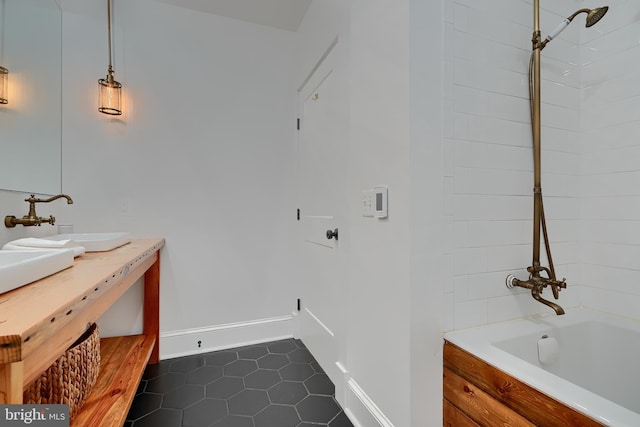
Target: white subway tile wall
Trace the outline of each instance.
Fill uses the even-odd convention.
[[[443,320],[446,331],[547,312],[549,308],[533,300],[525,289],[509,290],[503,282],[510,272],[524,279],[532,259],[533,161],[527,75],[531,45],[533,6],[531,1],[515,0],[452,0],[446,6],[444,103],[447,115],[444,145],[445,197],[451,203],[445,211],[451,224],[453,286],[444,288],[446,304],[453,314]],[[560,277],[568,277],[569,288],[561,293],[560,303],[566,307],[578,305],[580,301],[578,266],[580,262],[581,156],[581,107],[584,99],[580,77],[582,47],[579,42],[583,34],[578,25],[572,25],[545,49],[542,65],[542,165],[545,208],[556,270]],[[566,16],[587,2],[572,0],[542,0],[541,31],[550,31]],[[600,81],[606,70],[593,64],[590,79]],[[592,91],[593,99],[600,91]],[[550,290],[544,296],[552,298]]]
[[[638,136],[640,129],[640,44],[640,5],[634,0],[609,0],[610,10],[600,23],[590,30],[580,29],[581,92],[580,115],[580,250],[580,283],[582,287],[582,304],[594,308],[640,319],[640,185],[640,140]]]
[[[581,16],[542,52],[542,182],[552,253],[558,276],[567,278],[568,288],[561,293],[560,304],[565,308],[581,305],[640,319],[640,142],[640,29],[640,5],[635,0],[541,0],[541,27],[543,36],[574,10],[609,5],[611,10],[599,24],[586,30]],[[444,151],[446,222],[450,227],[451,286],[442,287],[448,315],[444,319],[445,331],[549,312],[547,307],[534,301],[525,289],[507,290],[503,279],[510,273],[526,279],[526,267],[531,264],[533,166],[527,77],[533,16],[532,0],[453,0],[445,3],[445,52],[444,105],[446,109]]]

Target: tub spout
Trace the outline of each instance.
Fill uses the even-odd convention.
[[[506,285],[508,288],[519,287],[530,289],[532,295],[535,300],[544,304],[550,307],[555,311],[557,315],[561,315],[565,313],[562,307],[555,303],[547,300],[541,297],[541,293],[545,287],[550,286],[553,292],[554,298],[558,300],[559,292],[560,290],[566,288],[566,282],[564,278],[561,282],[552,278],[540,277],[538,270],[530,269],[531,274],[528,281],[520,280],[511,274],[506,277]],[[546,272],[547,270],[543,268]]]
[[[531,293],[534,299],[550,307],[554,310],[557,315],[561,315],[565,314],[565,312],[563,308],[557,304],[553,302],[549,301],[545,299],[540,296],[540,291],[536,288],[532,288]]]

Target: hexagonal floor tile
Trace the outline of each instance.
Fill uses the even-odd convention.
[[[197,369],[205,364],[204,358],[200,357],[184,357],[182,358],[176,359],[172,362],[170,367],[169,372],[176,372],[187,373]]]
[[[311,354],[307,349],[298,349],[288,354],[289,359],[293,362],[307,363],[311,363],[315,360]]]
[[[147,380],[142,379],[138,385],[136,392],[136,396],[145,392],[146,386],[148,382]]]
[[[324,395],[333,396],[335,392],[335,387],[334,385],[326,374],[316,374],[303,382],[308,389],[310,394],[317,394]]]
[[[270,353],[279,354],[286,354],[297,349],[297,346],[293,340],[283,340],[279,341],[266,345]]]
[[[142,378],[146,380],[152,379],[169,372],[170,362],[165,360],[156,364],[148,365],[145,370]]]
[[[230,414],[252,416],[256,414],[267,406],[269,405],[269,400],[266,392],[261,390],[252,390],[246,389],[241,392],[227,401]]]
[[[252,360],[237,360],[227,365],[223,368],[225,376],[243,377],[254,371],[258,369],[256,361]]]
[[[353,427],[353,425],[344,412],[340,412],[329,424],[329,427]]]
[[[248,375],[244,379],[246,388],[266,390],[273,386],[282,380],[280,376],[276,370],[270,370],[260,369],[255,371]]]
[[[162,402],[162,407],[165,408],[182,409],[191,405],[205,398],[205,388],[201,385],[186,385],[179,387],[164,395],[164,398]]]
[[[182,411],[179,411],[171,409],[159,409],[132,423],[134,427],[173,427],[181,425]]]
[[[341,408],[337,404],[333,398],[328,396],[310,395],[296,405],[300,418],[304,421],[326,423],[330,422],[333,419],[341,412]]]
[[[228,415],[221,420],[213,425],[213,427],[254,427],[253,419],[252,417],[244,416],[232,415]]]
[[[185,409],[184,411],[182,423],[183,426],[193,426],[197,427],[204,426],[208,426],[221,419],[227,415],[227,403],[223,400],[213,399],[207,398]]]
[[[318,362],[314,360],[315,361],[311,362],[311,366],[314,370],[316,373],[320,373],[324,374],[325,373],[323,369],[320,366]]]
[[[296,382],[284,381],[275,385],[275,386],[268,390],[269,397],[272,403],[281,404],[286,404],[295,405],[308,395],[307,389],[305,387],[302,382]]]
[[[339,427],[353,427],[333,396],[336,389],[301,340],[285,339],[279,341],[242,347],[163,361],[148,367],[139,386],[124,427],[174,427],[178,425],[218,427],[306,427],[310,426]]]
[[[205,364],[213,366],[224,366],[238,359],[237,353],[233,351],[219,351],[205,357]]]
[[[283,380],[298,381],[303,381],[309,378],[315,373],[313,369],[309,364],[297,363],[293,363],[286,366],[279,370],[280,375],[282,376]]]
[[[146,388],[146,392],[157,393],[165,393],[183,385],[186,384],[186,375],[182,373],[167,373],[150,380],[149,381]]]
[[[236,377],[222,377],[206,386],[206,397],[223,399],[227,399],[243,390],[244,388],[244,382],[242,378]]]
[[[250,346],[252,347],[239,348],[237,352],[240,359],[248,359],[255,360],[269,353],[265,346]]]
[[[161,394],[142,393],[134,399],[134,400],[127,416],[127,419],[131,420],[135,420],[151,412],[160,408],[162,401],[163,395]]]
[[[265,409],[257,414],[254,418],[255,427],[272,427],[276,426],[281,427],[295,427],[300,423],[300,419],[294,407],[292,406],[274,405],[270,405]]]
[[[222,367],[214,366],[207,366],[205,365],[194,371],[190,372],[187,376],[187,384],[198,384],[205,385],[210,383],[222,377],[223,375],[223,371]]]
[[[270,369],[279,369],[283,367],[291,362],[287,356],[283,354],[269,354],[257,360],[257,365],[258,363],[259,368]]]

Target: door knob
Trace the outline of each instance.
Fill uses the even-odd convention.
[[[338,240],[338,228],[337,228],[333,230],[327,230],[326,235],[327,239],[331,240],[332,238],[336,238],[334,239]]]

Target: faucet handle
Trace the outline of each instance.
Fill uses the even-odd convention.
[[[561,289],[566,289],[567,285],[566,282],[566,278],[563,278],[561,282],[556,280],[551,283],[551,286],[553,294],[555,299],[559,299],[559,293]]]

